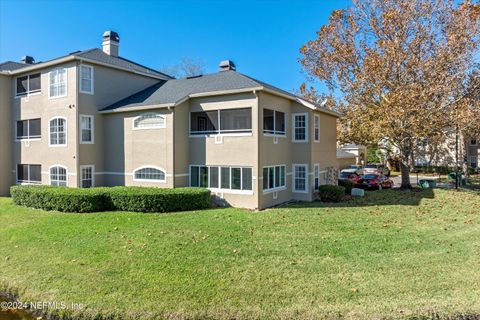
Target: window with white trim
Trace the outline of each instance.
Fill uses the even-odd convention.
[[[165,182],[166,180],[166,175],[164,171],[158,168],[150,167],[144,167],[146,168],[141,168],[134,171],[134,181],[139,181],[158,182]]]
[[[93,67],[91,66],[81,65],[80,68],[80,92],[89,94],[93,94],[94,90],[93,89]]]
[[[165,128],[166,126],[166,120],[165,116],[158,113],[146,113],[134,118],[133,123],[133,128],[136,129],[146,129]]]
[[[50,168],[50,185],[55,186],[67,186],[67,170],[65,167],[59,166],[55,166]]]
[[[320,185],[320,166],[319,164],[315,164],[314,167],[314,190],[318,190]]]
[[[17,121],[16,132],[16,138],[17,140],[30,139],[37,139],[41,137],[41,119],[31,119],[27,120],[23,120]]]
[[[16,169],[17,181],[19,183],[41,183],[41,165],[31,164],[17,164],[17,171]]]
[[[320,140],[320,116],[318,115],[314,115],[314,140],[315,142],[319,142]]]
[[[49,97],[51,98],[58,97],[62,97],[67,95],[67,69],[65,68],[61,68],[50,71],[49,76]]]
[[[295,192],[299,192],[306,193],[308,188],[308,165],[301,165],[297,164],[299,165],[293,165],[293,191]]]
[[[55,146],[64,146],[68,143],[66,142],[67,128],[67,123],[65,118],[53,118],[52,120],[51,118],[49,125],[50,145]]]
[[[227,134],[252,133],[252,108],[240,108],[238,109],[227,109],[208,111],[190,112],[190,134],[193,135],[216,134]]]
[[[280,165],[278,166],[271,166],[263,167],[263,190],[266,191],[274,190],[284,188],[286,184],[285,182],[286,172],[286,165]]]
[[[94,166],[81,166],[81,187],[84,188],[89,188],[94,187]]]
[[[294,142],[307,142],[308,140],[308,114],[306,113],[302,113],[300,114],[293,114],[292,117],[292,122],[293,130],[292,137]]]
[[[281,135],[286,135],[286,121],[284,112],[277,111],[264,108],[263,111],[263,122],[264,120],[263,132],[268,134]]]
[[[16,96],[21,96],[39,92],[41,91],[41,74],[39,73],[34,73],[36,74],[32,74],[16,78]]]
[[[95,143],[94,142],[94,116],[90,115],[80,115],[80,143],[89,144]]]
[[[248,167],[238,167],[216,166],[200,166],[194,165],[190,167],[190,186],[214,189],[218,189],[226,191],[232,190],[245,191],[252,191],[252,168]]]

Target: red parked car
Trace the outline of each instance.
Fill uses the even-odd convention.
[[[392,188],[394,184],[393,181],[384,175],[374,174],[366,174],[362,176],[361,176],[355,186],[357,188],[372,189],[376,189],[381,190],[384,188]]]
[[[341,181],[349,181],[354,183],[355,185],[359,181],[361,176],[357,174],[355,169],[345,169],[340,172],[338,180]]]

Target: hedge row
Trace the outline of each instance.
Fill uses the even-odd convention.
[[[339,202],[343,200],[345,195],[345,187],[341,186],[331,185],[321,185],[319,188],[318,193],[318,197],[321,201],[326,202]]]
[[[339,180],[338,182],[339,186],[341,186],[345,188],[345,194],[351,194],[352,189],[353,189],[355,184],[352,182],[348,180]]]
[[[202,209],[211,207],[211,198],[209,190],[197,188],[178,188],[170,189],[135,187],[106,187],[85,189],[47,186],[13,186],[11,189],[12,198],[15,204],[38,209],[59,211],[64,212],[98,212],[102,211],[115,210],[139,212],[160,212],[158,213]]]

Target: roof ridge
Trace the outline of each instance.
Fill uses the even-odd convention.
[[[159,73],[165,76],[169,77],[173,79],[175,79],[174,77],[162,72],[146,66],[131,60],[125,58],[120,56],[119,56],[115,58],[118,58],[125,61],[136,65],[144,68],[148,70],[155,71],[153,72]]]
[[[76,51],[75,53],[75,51],[68,55],[76,55],[74,56],[81,54],[87,53],[97,49],[97,50],[101,50],[98,48],[91,48],[89,49]]]

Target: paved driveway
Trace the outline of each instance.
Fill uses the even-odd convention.
[[[394,182],[394,188],[399,188],[401,185],[401,175],[395,177],[391,177],[391,178]],[[417,175],[415,174],[410,174],[410,182],[412,186],[417,186]],[[428,179],[437,180],[438,178],[439,177],[425,176],[419,175],[418,178],[418,180],[424,179]]]

